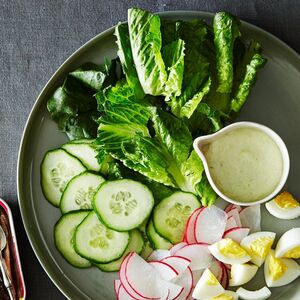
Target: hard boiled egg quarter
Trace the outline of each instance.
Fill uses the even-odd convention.
[[[276,257],[293,258],[297,259],[300,258],[300,228],[293,228],[284,233],[279,240],[276,247],[275,254]]]
[[[201,300],[210,299],[214,297],[218,296],[224,293],[225,291],[224,289],[217,279],[209,269],[206,269],[195,287],[192,296],[193,298]]]
[[[272,232],[256,232],[246,237],[242,240],[241,245],[248,253],[251,257],[251,262],[252,262],[258,266],[262,265],[273,244],[275,237],[276,234]]]
[[[300,215],[300,204],[290,193],[286,192],[283,192],[280,194],[274,199],[266,204],[266,207],[270,214],[280,219],[294,219],[299,217]]]
[[[296,279],[300,274],[300,267],[297,262],[292,259],[286,258],[275,258],[275,251],[271,250],[267,257],[265,261],[264,270],[265,279],[268,287],[277,287],[282,286],[288,284]]]
[[[220,261],[226,264],[240,264],[248,262],[251,258],[245,249],[244,249],[236,242],[229,238],[225,238],[213,244],[208,247],[213,256]]]
[[[271,291],[266,287],[264,287],[258,290],[254,291],[247,290],[241,287],[237,291],[238,296],[242,299],[247,300],[263,300],[269,298],[271,295]]]
[[[232,265],[230,273],[230,278],[231,276],[229,283],[230,286],[239,286],[244,284],[248,282],[254,277],[257,272],[258,268],[258,266],[248,263],[244,263],[246,264],[238,264]]]
[[[236,293],[232,291],[228,291],[226,290],[225,292],[215,297],[211,298],[211,300],[238,300],[238,296],[237,293]]]

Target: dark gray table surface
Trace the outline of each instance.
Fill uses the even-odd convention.
[[[33,300],[40,299],[64,299],[64,297],[54,285],[43,270],[35,256],[26,236],[18,207],[16,181],[17,155],[22,132],[27,118],[33,104],[40,91],[57,68],[63,63],[65,59],[84,43],[102,31],[122,20],[126,20],[127,8],[134,6],[146,8],[152,11],[187,10],[200,10],[214,12],[226,9],[241,18],[265,29],[277,36],[299,52],[300,48],[299,28],[300,24],[300,0],[271,0],[259,1],[249,0],[245,1],[237,0],[218,1],[210,0],[150,0],[146,1],[102,0],[0,0],[0,196],[10,204],[13,211],[25,279],[27,287],[27,299]]]

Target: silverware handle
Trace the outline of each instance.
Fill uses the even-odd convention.
[[[9,296],[10,300],[16,300],[15,296],[14,295],[12,286],[8,286],[10,287],[7,287],[7,289]]]
[[[0,267],[3,279],[4,286],[5,286],[8,292],[10,299],[11,300],[16,300],[16,299],[14,295],[13,290],[12,283],[10,279],[4,263],[3,260],[2,254],[0,251]]]

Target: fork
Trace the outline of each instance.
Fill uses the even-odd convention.
[[[5,248],[7,244],[7,241],[6,236],[1,225],[0,226],[0,267],[3,279],[4,286],[5,286],[8,292],[10,299],[11,300],[16,300],[13,291],[12,283],[6,268],[5,264],[3,260],[2,252]]]

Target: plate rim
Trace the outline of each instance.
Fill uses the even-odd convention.
[[[32,249],[38,261],[47,275],[62,294],[68,299],[72,299],[72,293],[67,292],[62,284],[60,283],[56,273],[51,267],[44,257],[43,253],[40,253],[37,243],[36,243],[34,234],[30,230],[30,223],[26,215],[27,213],[23,203],[24,193],[21,187],[23,185],[22,181],[23,169],[22,164],[27,137],[30,133],[30,127],[32,119],[40,106],[42,105],[43,99],[48,90],[52,88],[53,83],[67,68],[70,62],[78,56],[94,43],[112,34],[113,34],[116,24],[99,33],[87,41],[70,55],[57,69],[46,83],[38,95],[31,109],[23,128],[22,135],[20,140],[17,163],[17,196],[23,225]],[[248,27],[251,30],[260,33],[286,49],[295,59],[299,60],[299,66],[300,64],[300,55],[290,46],[275,35],[259,27],[241,19],[240,19],[242,26]],[[211,18],[216,14],[207,11],[183,10],[171,10],[173,11],[158,12],[154,13],[164,17],[174,17],[179,15],[183,18],[186,16],[198,18]]]

